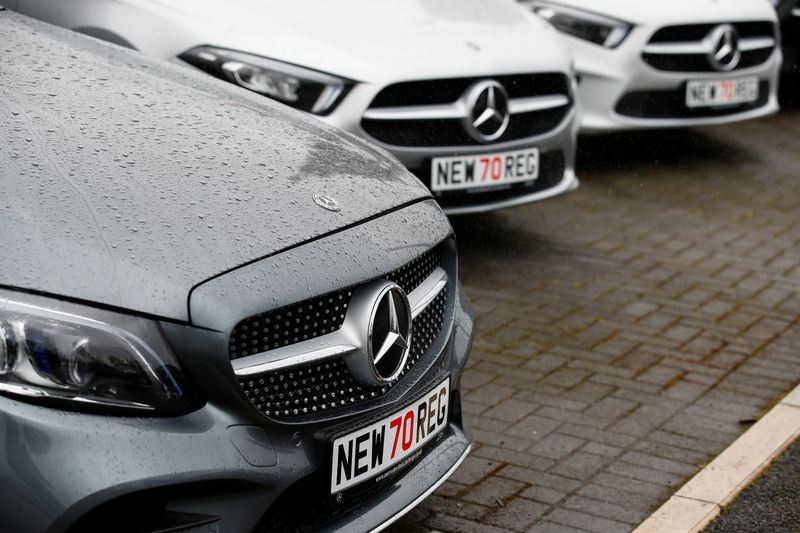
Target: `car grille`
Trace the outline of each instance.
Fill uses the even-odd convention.
[[[465,93],[470,86],[484,78],[454,78],[446,79],[403,82],[386,87],[375,97],[361,122],[361,126],[368,135],[388,145],[411,147],[447,147],[470,146],[484,144],[470,137],[459,118],[438,118],[435,109],[456,103]],[[509,97],[509,104],[537,98],[562,97],[559,103],[532,111],[524,111],[524,107],[519,107],[519,112],[512,111],[509,124],[504,134],[493,142],[497,143],[533,137],[544,134],[556,128],[568,114],[573,104],[567,76],[559,73],[542,73],[500,76],[492,78],[504,87]],[[380,111],[396,111],[404,109],[413,110],[412,118],[375,118]]]
[[[724,116],[749,111],[766,105],[769,99],[770,85],[769,81],[760,81],[758,99],[753,102],[716,107],[687,108],[686,103],[686,94],[685,83],[680,90],[654,91],[636,91],[625,94],[618,102],[615,109],[618,114],[637,118],[658,119],[689,118],[703,118]]]
[[[412,345],[406,365],[395,381],[380,388],[367,387],[356,380],[341,356],[237,378],[245,395],[262,414],[278,420],[290,420],[300,417],[332,416],[342,409],[361,404],[380,397],[393,387],[428,354],[429,349],[442,332],[448,296],[446,288],[412,322]],[[230,337],[229,354],[232,359],[267,351],[326,334],[341,328],[351,296],[356,287],[351,287],[248,318],[238,323]],[[395,271],[381,277],[397,283],[408,294],[442,265],[443,243]]]
[[[709,59],[703,40],[720,24],[694,24],[688,25],[670,26],[658,29],[646,46],[642,55],[644,61],[658,70],[676,72],[713,72],[717,71]],[[731,23],[738,33],[741,56],[737,66],[732,71],[755,67],[764,63],[769,59],[777,45],[777,37],[775,25],[767,21]]]

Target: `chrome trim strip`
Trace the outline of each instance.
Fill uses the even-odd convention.
[[[699,55],[709,53],[710,48],[707,42],[703,41],[695,41],[697,42],[669,43],[670,44],[655,43],[649,44],[644,47],[644,52],[649,54],[666,55]]]
[[[366,120],[424,120],[447,119],[459,120],[469,118],[469,111],[468,106],[462,98],[455,102],[446,104],[410,106],[383,107],[368,109],[363,116]],[[569,98],[561,93],[541,96],[508,99],[509,114],[525,113],[561,107],[569,105]]]
[[[445,104],[410,106],[382,107],[369,109],[363,114],[364,118],[372,120],[415,120],[438,119],[460,119],[464,118],[468,115],[468,111],[463,103],[460,100],[453,103]]]
[[[739,39],[739,47],[740,51],[749,51],[776,47],[776,43],[775,39],[768,37],[760,38]]]
[[[703,41],[671,43],[653,43],[649,44],[644,47],[644,52],[648,54],[661,55],[700,55],[712,53],[714,49],[714,44],[707,40],[701,40]],[[776,40],[768,36],[758,38],[744,38],[739,40],[739,51],[749,51],[776,47]]]
[[[425,310],[436,297],[440,294],[447,284],[448,277],[443,268],[439,267],[408,295],[409,302],[411,306],[411,310],[412,319],[414,319]]]
[[[512,115],[515,114],[525,113],[557,108],[567,106],[570,102],[567,95],[551,95],[531,97],[511,99],[508,100],[509,111]]]
[[[383,523],[371,530],[371,533],[378,533],[394,523],[418,505],[440,487],[448,479],[453,475],[470,453],[473,445],[470,443],[462,454],[445,474],[428,489],[409,504]]]
[[[343,327],[338,331],[309,340],[272,350],[236,359],[232,361],[235,374],[240,377],[294,366],[350,353],[357,351],[361,347],[349,341]]]
[[[353,327],[351,314],[349,311],[340,330],[316,338],[236,359],[231,361],[235,374],[240,377],[287,368],[355,352],[362,349],[363,340],[357,335],[358,328]],[[408,295],[411,310],[412,320],[428,307],[446,286],[448,278],[446,271],[439,267]]]

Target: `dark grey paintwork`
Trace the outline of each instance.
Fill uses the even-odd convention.
[[[376,149],[309,117],[200,74],[146,58],[134,52],[89,39],[5,11],[0,13],[0,125],[0,269],[3,285],[82,299],[178,320],[188,320],[187,298],[192,287],[238,266],[429,195],[411,174]],[[314,193],[330,194],[343,205],[340,213],[323,210],[313,203]]]

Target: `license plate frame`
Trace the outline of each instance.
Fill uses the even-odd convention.
[[[536,181],[540,177],[541,149],[537,146],[516,150],[431,158],[430,166],[430,187],[433,192],[446,192],[461,191]]]
[[[373,481],[377,482],[395,472],[403,469],[426,453],[430,444],[450,426],[451,379],[447,376],[428,389],[422,396],[389,414],[355,429],[351,429],[326,439],[325,451],[329,467],[327,474],[327,492],[331,495],[341,494],[363,486],[365,482]],[[432,432],[427,425],[421,440],[418,422],[420,406],[425,405],[427,422],[427,412],[430,411],[433,395],[436,406],[435,412],[444,408],[441,421],[437,416],[437,422]],[[372,451],[375,435],[382,427],[385,431],[383,439],[383,459],[376,467]],[[406,418],[412,411],[414,423],[410,430],[413,444],[404,449],[404,431],[408,422]],[[362,450],[355,441],[366,434],[368,439],[360,441],[368,445],[364,450],[364,455],[359,455]],[[367,470],[357,473],[361,465],[357,456],[367,460]],[[340,460],[343,456],[350,458],[346,468],[341,467]],[[395,420],[400,420],[399,424],[391,425]],[[390,455],[394,446],[395,456]],[[440,396],[443,389],[444,397]]]
[[[755,76],[737,78],[706,80],[691,80],[686,83],[685,94],[685,105],[690,109],[718,108],[751,103],[757,101],[760,95],[759,79]]]

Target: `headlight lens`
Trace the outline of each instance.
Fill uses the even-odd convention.
[[[201,46],[181,54],[179,58],[196,67],[222,79],[226,80],[253,91],[268,96],[293,107],[319,115],[329,114],[341,100],[353,82],[347,80],[305,68],[245,53],[205,46]]]
[[[631,24],[615,19],[554,4],[536,1],[529,3],[533,11],[541,17],[547,20],[558,30],[569,35],[609,48],[615,48],[623,42],[633,28]]]
[[[198,407],[201,402],[190,389],[188,382],[156,323],[150,320],[98,310],[96,318],[91,311],[86,313],[54,309],[48,306],[13,300],[0,295],[0,393],[41,403],[53,403],[67,408],[159,414],[182,414]]]

